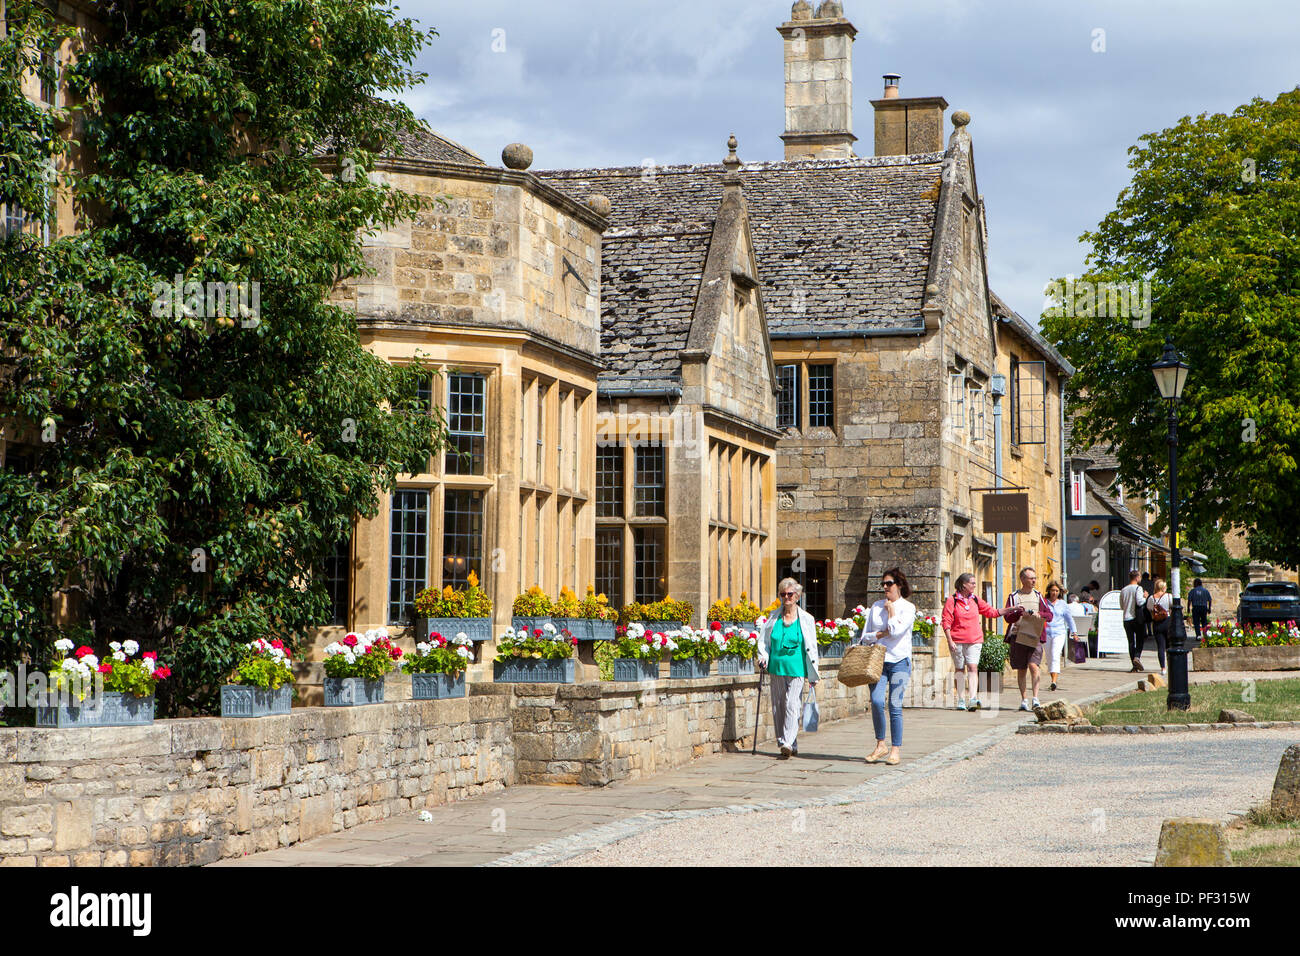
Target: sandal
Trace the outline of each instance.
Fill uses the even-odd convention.
[[[866,757],[866,763],[873,764],[881,761],[888,753],[888,748],[876,748],[871,754]]]
[[[901,755],[892,755],[883,761],[888,765],[893,766],[899,765],[901,759]]]

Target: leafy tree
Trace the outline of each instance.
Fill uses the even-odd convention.
[[[97,645],[129,637],[160,651],[173,669],[167,712],[210,709],[240,645],[257,637],[295,642],[327,616],[328,600],[317,570],[357,517],[376,514],[379,495],[445,445],[445,429],[418,401],[419,368],[392,366],[361,347],[354,316],[327,300],[336,281],[363,272],[362,237],[423,209],[422,200],[370,180],[364,170],[400,131],[418,127],[408,109],[378,100],[423,79],[408,68],[427,36],[383,0],[126,0],[96,5],[104,30],[64,68],[74,107],[55,113],[27,102],[14,77],[58,37],[40,2],[9,0],[9,35],[0,42],[0,201],[36,208],[46,156],[76,151],[60,173],[60,188],[77,199],[78,231],[44,246],[31,237],[9,238],[0,251],[0,350],[6,383],[0,391],[0,421],[30,457],[28,467],[0,471],[0,665],[22,656],[42,660],[59,631],[82,629]],[[179,275],[185,302],[168,294]]]
[[[1252,555],[1292,566],[1300,565],[1300,408],[1300,196],[1300,87],[1269,101],[1258,98],[1227,115],[1186,117],[1169,130],[1146,135],[1130,150],[1133,178],[1096,230],[1081,237],[1092,246],[1083,280],[1094,282],[1152,282],[1150,323],[1139,317],[1085,299],[1092,287],[1075,284],[1075,300],[1045,311],[1041,328],[1077,368],[1070,405],[1080,416],[1074,428],[1077,441],[1112,443],[1118,451],[1121,482],[1136,493],[1164,491],[1168,482],[1167,411],[1149,370],[1169,337],[1191,366],[1179,411],[1179,471],[1180,524],[1183,528],[1224,524],[1248,529]]]

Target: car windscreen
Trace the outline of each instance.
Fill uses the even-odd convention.
[[[1294,583],[1277,583],[1255,584],[1248,586],[1244,594],[1248,596],[1287,597],[1300,597],[1300,589]]]

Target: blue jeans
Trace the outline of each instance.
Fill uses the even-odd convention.
[[[876,739],[881,740],[885,739],[885,721],[886,693],[888,696],[891,746],[901,748],[903,727],[902,718],[902,702],[911,672],[911,658],[884,664],[881,678],[871,690],[871,710]]]

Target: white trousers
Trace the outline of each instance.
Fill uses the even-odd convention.
[[[1049,634],[1047,642],[1046,655],[1044,663],[1049,673],[1061,673],[1063,656],[1067,646],[1067,642],[1069,635],[1068,631],[1058,636]]]
[[[802,713],[802,695],[805,677],[774,675],[770,675],[771,696],[774,726],[779,746],[793,748],[800,728]]]

